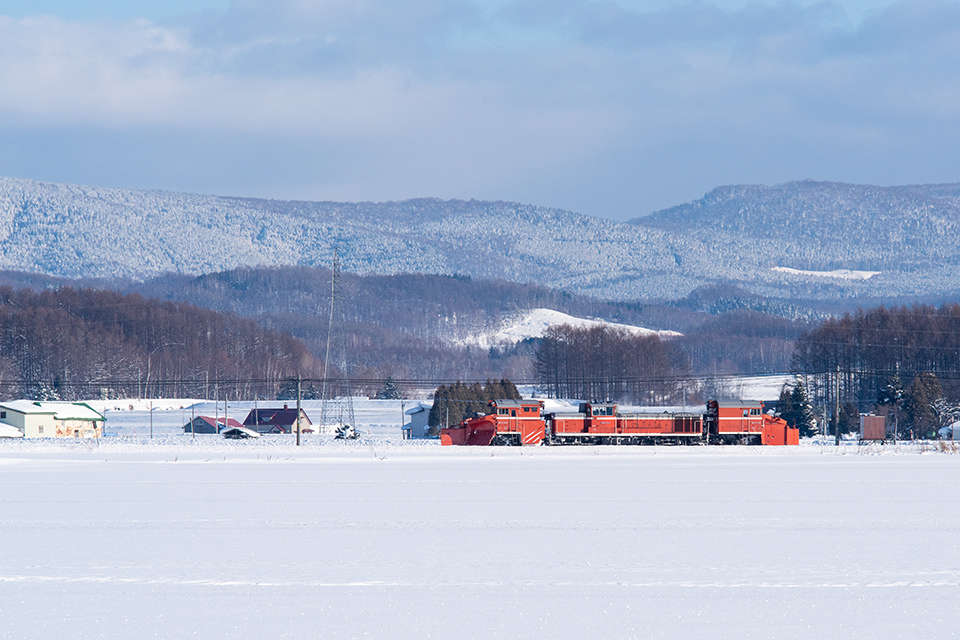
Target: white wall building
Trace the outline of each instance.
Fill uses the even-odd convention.
[[[82,438],[101,437],[105,417],[83,403],[55,402],[42,402],[26,400],[19,400],[0,404],[0,423],[11,425],[20,430],[27,438],[46,437],[73,437]]]
[[[428,423],[429,413],[433,403],[419,403],[403,413],[408,417],[408,421],[402,426],[403,436],[406,439],[415,438],[419,439],[429,437],[428,430]]]

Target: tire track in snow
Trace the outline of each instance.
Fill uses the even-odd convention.
[[[760,581],[756,582],[684,581],[656,581],[644,582],[622,581],[539,581],[535,580],[503,581],[401,581],[394,580],[336,581],[307,581],[301,580],[281,581],[231,580],[168,578],[150,578],[99,576],[61,576],[24,575],[20,576],[0,576],[0,583],[54,583],[70,584],[87,583],[191,586],[284,588],[289,587],[339,588],[356,587],[446,588],[451,587],[495,588],[523,586],[528,587],[589,587],[710,589],[814,589],[827,588],[850,589],[899,588],[960,588],[960,580],[944,580],[842,581],[831,582],[817,581]]]

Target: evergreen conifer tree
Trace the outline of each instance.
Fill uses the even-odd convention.
[[[460,423],[463,419],[488,412],[487,403],[492,400],[500,400],[507,399],[520,400],[521,396],[514,383],[506,378],[498,381],[487,380],[484,384],[477,382],[469,384],[458,381],[450,385],[439,385],[434,394],[434,403],[429,414],[428,423],[432,428],[447,424],[453,426]]]
[[[385,381],[381,389],[377,395],[377,399],[401,399],[401,392],[395,380],[390,376],[388,376]]]
[[[802,381],[798,380],[795,385],[791,393],[791,401],[793,406],[794,416],[794,426],[798,428],[801,437],[811,437],[817,433],[815,414],[812,405],[809,400],[805,386]]]
[[[792,399],[792,395],[790,387],[785,383],[781,389],[778,404],[779,417],[786,421],[789,426],[796,426],[796,411]]]
[[[936,409],[942,397],[942,390],[938,378],[932,373],[922,373],[915,378],[906,391],[903,398],[903,410],[908,428],[913,432],[913,437],[926,438],[935,437],[940,420]]]
[[[893,405],[898,406],[902,403],[904,392],[903,384],[898,374],[894,374],[882,388],[878,390],[877,399],[877,405]]]

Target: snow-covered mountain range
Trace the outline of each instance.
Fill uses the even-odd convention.
[[[555,209],[511,203],[426,199],[381,203],[294,202],[85,187],[0,178],[0,268],[71,277],[149,277],[167,272],[198,274],[246,266],[291,265],[329,265],[335,248],[339,249],[344,270],[365,274],[441,273],[529,282],[610,299],[680,298],[701,285],[730,282],[760,294],[778,297],[924,296],[960,290],[960,184],[887,188],[812,182],[790,183],[773,187],[739,186],[716,189],[702,199],[629,222],[616,222]],[[847,272],[871,275],[835,276]]]

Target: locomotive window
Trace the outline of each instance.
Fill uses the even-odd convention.
[[[744,417],[748,417],[749,413],[749,410],[745,409],[743,411],[743,415]]]

